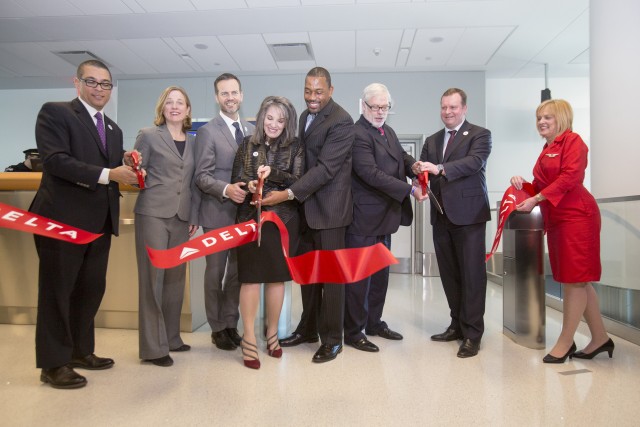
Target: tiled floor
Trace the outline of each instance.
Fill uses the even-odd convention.
[[[242,366],[240,351],[228,352],[218,350],[210,343],[210,333],[206,328],[182,336],[193,347],[190,352],[174,354],[175,365],[167,369],[140,363],[137,357],[137,330],[97,330],[97,355],[115,357],[116,367],[106,371],[82,371],[89,380],[88,387],[76,390],[56,390],[39,382],[39,373],[34,366],[34,326],[0,325],[0,426],[155,426],[159,425],[218,426],[317,426],[365,425],[372,426],[434,425],[451,426],[640,426],[640,347],[613,336],[616,346],[612,360],[603,354],[590,361],[574,361],[559,365],[544,365],[541,360],[546,351],[528,349],[515,344],[502,334],[502,287],[489,283],[485,334],[480,355],[469,359],[456,358],[457,343],[436,343],[429,340],[431,334],[441,332],[448,323],[448,312],[439,279],[393,274],[384,317],[391,328],[404,334],[404,341],[394,342],[375,337],[370,339],[382,348],[379,353],[366,353],[347,347],[335,361],[314,365],[310,359],[318,345],[308,344],[286,350],[281,361],[268,357],[261,346],[262,369],[255,371]],[[547,348],[551,347],[559,332],[560,313],[547,308]],[[295,327],[300,313],[299,288],[293,286],[292,322]],[[575,338],[579,349],[586,345],[589,338],[581,334]]]

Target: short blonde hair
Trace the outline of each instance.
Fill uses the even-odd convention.
[[[191,129],[192,125],[191,110],[191,105],[190,100],[185,90],[178,86],[170,86],[163,91],[157,102],[155,110],[155,116],[154,125],[159,126],[165,124],[166,120],[163,114],[164,105],[169,94],[173,91],[178,91],[183,94],[187,106],[189,110],[183,122],[182,128],[185,132]]]
[[[544,111],[545,111],[554,116],[558,127],[558,136],[568,130],[572,130],[573,113],[571,105],[566,101],[562,99],[551,99],[543,102],[536,108],[536,118],[540,117]]]

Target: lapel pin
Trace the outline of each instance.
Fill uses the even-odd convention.
[[[469,132],[468,131],[464,131],[463,134],[464,136],[468,135]]]
[[[113,130],[112,126],[109,124],[108,127],[110,130]]]
[[[252,153],[253,157],[258,157],[258,152],[254,152]]]

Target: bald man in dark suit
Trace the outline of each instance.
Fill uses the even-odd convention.
[[[304,98],[308,108],[301,114],[299,134],[305,146],[306,166],[304,175],[286,191],[272,192],[263,201],[264,206],[295,198],[301,202],[306,230],[299,245],[309,250],[332,250],[345,248],[345,232],[352,219],[351,172],[351,151],[354,139],[354,124],[350,115],[331,98],[333,91],[329,72],[321,67],[315,67],[308,72],[305,81]],[[284,348],[307,342],[317,342],[320,332],[321,346],[312,358],[313,362],[320,363],[335,359],[342,350],[342,339],[344,315],[344,285],[326,283],[301,286],[303,312],[299,325],[291,336],[279,341]]]

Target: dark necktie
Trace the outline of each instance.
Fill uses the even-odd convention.
[[[96,112],[95,116],[97,120],[96,125],[103,149],[106,151],[106,137],[104,124],[103,117],[101,112]]]
[[[455,136],[457,132],[456,130],[451,130],[447,132],[450,134],[449,138],[446,143],[443,152],[443,157],[445,153],[446,155],[446,152],[450,145],[450,143],[452,143]]]
[[[380,134],[380,135],[384,136],[385,134],[384,128],[382,127],[378,127],[380,128],[377,128]]]
[[[238,122],[233,122],[233,126],[236,128],[235,133],[235,139],[237,144],[240,145],[241,145],[244,137],[241,130],[240,131],[240,126]]]

